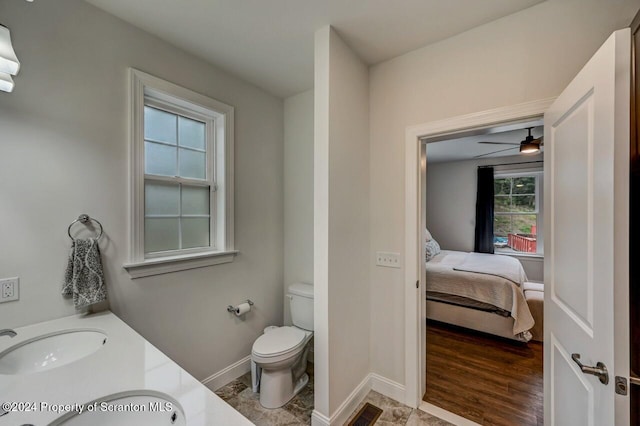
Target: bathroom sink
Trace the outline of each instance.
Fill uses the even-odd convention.
[[[69,329],[38,336],[15,345],[0,353],[0,374],[11,375],[35,373],[63,366],[90,355],[101,348],[107,342],[107,335],[98,330],[88,329]]]
[[[165,425],[180,426],[186,425],[186,421],[182,407],[172,398],[162,393],[150,391],[132,391],[107,396],[83,405],[85,408],[83,412],[70,412],[53,421],[49,426],[84,426],[88,425],[97,426],[161,426]]]

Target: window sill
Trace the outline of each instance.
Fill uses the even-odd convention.
[[[148,259],[141,262],[134,262],[123,265],[124,269],[129,273],[132,279],[181,271],[232,262],[239,251],[232,250],[227,251],[203,253]]]
[[[515,257],[527,258],[528,259],[542,261],[544,260],[544,254],[540,253],[529,253],[523,252],[519,253],[508,251],[500,251],[496,250],[494,254],[505,255]]]

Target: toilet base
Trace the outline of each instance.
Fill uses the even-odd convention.
[[[273,409],[282,407],[303,389],[309,383],[309,377],[306,372],[294,384],[291,379],[291,370],[265,372],[263,369],[260,383],[260,403],[264,408]]]
[[[294,390],[294,396],[296,395],[308,384],[309,380],[309,375],[305,372],[301,378],[300,376],[300,378],[295,385]]]

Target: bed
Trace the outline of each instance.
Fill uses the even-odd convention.
[[[523,285],[528,279],[518,259],[508,256],[442,250],[426,262],[427,310],[427,318],[527,343],[531,338],[530,330],[534,325],[534,320],[524,296]]]

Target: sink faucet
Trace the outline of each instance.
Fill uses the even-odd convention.
[[[5,336],[14,337],[18,334],[13,330],[9,329],[1,329],[0,332],[0,336]]]

